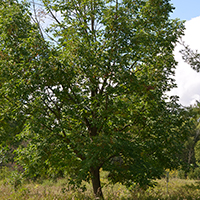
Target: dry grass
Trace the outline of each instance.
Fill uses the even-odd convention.
[[[168,184],[168,191],[167,188],[167,184],[165,179],[160,180],[156,181],[159,183],[154,188],[150,188],[142,194],[141,193],[137,195],[140,195],[138,199],[145,200],[159,200],[157,199],[164,200],[168,200],[166,199],[175,200],[195,200],[200,199],[200,183],[199,181],[191,180],[187,180],[175,178],[172,179],[171,178]]]
[[[101,180],[104,186],[103,189],[104,196],[106,200],[138,200],[164,200],[168,199],[177,200],[195,200],[200,199],[200,181],[178,179],[176,178],[170,179],[168,186],[168,192],[167,194],[166,180],[164,179],[157,181],[158,185],[153,188],[148,188],[146,192],[139,189],[135,189],[132,191],[127,190],[122,184],[109,185],[105,175]],[[66,179],[60,179],[56,183],[50,180],[46,180],[41,183],[24,183],[15,191],[14,187],[10,183],[8,179],[0,180],[0,199],[3,200],[69,200],[90,200],[94,199],[91,185],[87,184],[87,189],[84,193],[81,189],[75,190],[68,186]]]

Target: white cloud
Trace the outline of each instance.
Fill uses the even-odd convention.
[[[195,100],[200,100],[200,74],[195,71],[187,64],[183,61],[180,52],[179,54],[179,50],[183,48],[179,45],[178,45],[175,50],[174,55],[175,53],[175,58],[178,62],[178,64],[175,77],[178,88],[173,89],[170,93],[170,95],[178,95],[180,98],[180,103],[185,106],[190,106],[188,105],[193,104],[197,101]],[[190,20],[185,23],[186,28],[185,32],[185,36],[181,39],[194,50],[198,50],[200,53],[200,25],[199,27],[200,21],[200,16]]]

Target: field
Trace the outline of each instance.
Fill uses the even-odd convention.
[[[52,180],[44,180],[41,182],[27,182],[15,184],[9,179],[5,178],[0,181],[0,199],[3,200],[69,200],[90,200],[94,199],[91,185],[86,185],[87,190],[83,192],[81,189],[74,189],[68,185],[67,179],[60,179],[56,182]],[[153,188],[150,188],[145,191],[136,188],[131,190],[126,189],[123,185],[119,184],[113,185],[108,185],[107,179],[102,177],[103,189],[104,196],[106,200],[130,200],[134,199],[143,200],[163,200],[167,199],[178,200],[193,200],[200,199],[200,181],[179,179],[177,178],[172,178],[170,179],[167,187],[166,179],[157,180],[158,185]]]

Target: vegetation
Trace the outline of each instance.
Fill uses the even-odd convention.
[[[187,173],[190,171],[191,173],[191,169],[193,172],[195,168],[198,167],[200,148],[199,150],[200,132],[200,120],[199,122],[200,116],[200,106],[199,102],[196,102],[196,104],[187,108],[187,112],[186,112],[189,118],[188,119],[190,122],[190,126],[188,130],[188,135],[184,143],[184,147],[183,151],[180,155],[179,159],[181,159],[183,163],[182,164],[182,168],[185,172],[185,177],[187,177]]]
[[[173,8],[168,0],[78,0],[68,1],[56,0],[52,1],[46,0],[41,1],[43,8],[38,14],[35,3],[32,8],[30,3],[13,0],[5,0],[0,2],[0,124],[1,156],[7,158],[9,153],[13,155],[12,159],[8,161],[13,169],[10,183],[15,191],[21,188],[21,193],[13,193],[10,187],[10,195],[23,195],[27,198],[38,189],[33,185],[23,188],[23,179],[31,181],[42,180],[48,178],[54,179],[68,177],[67,184],[71,184],[76,192],[70,195],[81,195],[75,198],[95,198],[83,192],[87,183],[92,184],[94,196],[103,199],[103,189],[104,182],[100,176],[100,170],[107,171],[105,183],[114,187],[139,188],[144,196],[149,192],[148,187],[154,185],[154,180],[163,176],[165,170],[177,168],[181,165],[183,148],[191,147],[184,142],[190,137],[193,141],[194,132],[190,132],[192,125],[196,118],[190,115],[187,110],[177,103],[178,97],[168,97],[165,93],[176,86],[173,77],[176,64],[173,53],[176,43],[183,34],[184,26],[182,22],[170,19],[169,15]],[[40,23],[42,15],[51,16],[51,25],[44,30]],[[38,194],[44,198],[53,199],[55,194],[47,193],[43,189],[44,195]],[[66,189],[59,189],[58,199],[66,195]],[[193,153],[198,138],[192,144]],[[136,194],[131,193],[121,198],[134,198],[128,196]],[[5,158],[0,165],[5,165]],[[4,184],[9,183],[4,179]]]
[[[116,185],[109,184],[107,177],[106,179],[107,172],[101,172],[103,186],[103,190],[104,194],[106,200],[116,200],[114,199],[129,200],[135,199],[142,200],[158,200],[156,199],[164,200],[168,199],[174,200],[181,199],[179,200],[188,199],[186,200],[195,199],[199,199],[200,191],[200,182],[192,180],[186,180],[180,179],[176,177],[177,172],[171,172],[167,191],[166,179],[157,180],[158,184],[154,187],[149,187],[145,191],[137,187],[133,187],[127,188],[121,184],[114,184]],[[13,186],[14,177],[10,177],[5,168],[3,171],[2,169],[0,175],[5,174],[4,179],[1,175],[0,186],[1,191],[0,196],[2,200],[6,199],[15,200],[13,199],[31,200],[38,199],[45,200],[57,199],[61,200],[68,199],[84,200],[86,199],[90,200],[94,199],[93,190],[90,184],[86,184],[86,190],[76,189],[69,185],[67,178],[59,179],[56,183],[52,180],[43,180],[39,182],[32,182],[22,181],[21,185],[17,187],[17,189]]]

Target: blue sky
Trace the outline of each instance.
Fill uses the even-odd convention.
[[[171,2],[174,6],[176,8],[171,16],[173,18],[180,18],[182,20],[189,20],[196,17],[200,16],[200,0],[171,0]]]

